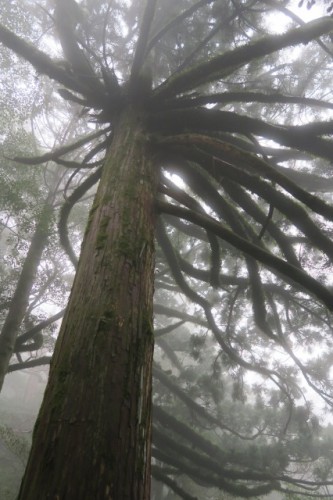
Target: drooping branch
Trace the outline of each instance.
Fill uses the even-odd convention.
[[[187,179],[192,189],[200,196],[205,199],[209,200],[209,204],[214,211],[220,217],[225,219],[230,227],[234,232],[242,237],[251,241],[255,241],[256,236],[252,228],[235,208],[225,200],[225,198],[218,193],[203,175],[196,171],[188,165],[190,170]],[[259,267],[256,260],[248,256],[245,256],[246,266],[248,271],[249,281],[252,293],[252,305],[254,320],[257,326],[270,338],[276,339],[266,321],[267,315],[265,304],[265,298],[260,277]]]
[[[37,351],[42,348],[44,343],[44,339],[43,334],[40,332],[34,335],[29,343],[23,344],[19,346],[14,348],[14,351],[17,356],[20,353]]]
[[[323,184],[322,177],[307,173],[303,171],[297,171],[291,168],[283,167],[277,164],[291,160],[311,160],[313,155],[309,153],[289,147],[270,147],[260,144],[260,153],[258,150],[258,140],[254,143],[254,136],[249,133],[244,133],[244,138],[239,135],[233,135],[229,133],[220,132],[216,132],[208,132],[208,135],[235,146],[246,152],[258,155],[259,153],[267,158],[269,157],[274,163],[273,165],[277,170],[281,170],[287,176],[299,184],[303,189],[312,190],[308,189],[308,185],[312,185],[311,181],[315,178],[314,191],[317,191],[318,184],[319,186],[318,191]],[[251,142],[248,140],[250,135],[252,138]]]
[[[331,494],[318,493],[318,488],[332,485],[332,481],[308,481],[291,477],[287,475],[281,475],[277,473],[266,471],[261,472],[246,470],[239,470],[236,466],[234,469],[221,467],[215,459],[214,453],[208,458],[201,454],[195,451],[193,446],[190,448],[180,443],[160,430],[155,429],[157,436],[157,440],[158,447],[153,448],[153,456],[165,464],[167,464],[190,476],[192,480],[202,485],[211,486],[213,485],[234,495],[246,498],[268,494],[270,491],[274,490],[296,494],[300,494],[304,497],[319,498],[331,498]],[[260,486],[249,486],[248,481],[259,482],[267,481],[267,483]],[[282,482],[302,489],[297,491],[281,486]],[[246,486],[242,485],[241,481],[247,481]]]
[[[224,455],[220,452],[218,457],[211,454],[207,456],[201,451],[196,451],[196,439],[189,444],[183,444],[184,440],[174,439],[169,433],[165,433],[156,426],[154,426],[154,441],[159,444],[159,449],[161,449],[171,457],[174,456],[181,457],[184,461],[188,461],[193,465],[199,468],[209,474],[215,474],[235,481],[239,480],[243,480],[247,481],[252,480],[274,480],[274,475],[266,472],[254,472],[243,470],[233,470],[229,467],[223,467],[224,460],[218,459],[219,456]]]
[[[35,68],[38,73],[43,74],[63,85],[67,88],[84,96],[92,107],[101,108],[105,107],[105,100],[104,96],[91,90],[82,82],[78,79],[69,71],[65,69],[46,54],[27,42],[23,40],[12,32],[2,25],[0,25],[0,42],[7,47],[12,50],[18,55],[26,60]]]
[[[218,280],[221,264],[220,249],[218,240],[214,234],[207,232],[207,238],[210,245],[211,251],[210,255],[211,267],[211,282],[212,286],[217,287],[219,283]],[[169,196],[191,209],[192,208],[200,212],[202,209],[201,205],[195,199],[191,197],[186,193],[174,184],[168,181],[164,176],[163,181],[168,187],[166,190],[160,191],[165,193]]]
[[[192,190],[202,198],[209,201],[208,202],[211,207],[220,217],[225,219],[233,231],[242,237],[251,241],[256,241],[256,236],[252,228],[238,212],[215,189],[209,181],[189,164],[186,169],[181,170],[182,176]],[[265,305],[265,298],[261,281],[260,276],[259,268],[256,260],[248,256],[245,256],[246,265],[248,269],[249,281],[252,292],[252,306],[255,324],[269,337],[278,342],[278,340],[271,330],[267,322],[267,313]]]
[[[307,301],[309,305],[308,307],[303,296],[298,299],[294,291],[287,290],[284,284],[272,283],[263,283],[262,285],[267,295],[270,296],[273,294],[278,296],[285,303],[287,308],[292,304],[298,308],[305,310],[307,315],[312,315],[331,329],[332,327],[330,321],[316,312],[316,310],[311,306],[316,305],[310,297]],[[179,256],[178,258],[180,267],[184,273],[191,277],[192,277],[205,283],[209,283],[210,276],[209,271],[195,267],[187,261]],[[231,287],[237,287],[237,289],[241,288],[245,289],[249,287],[249,281],[247,277],[223,274],[219,275],[220,288]]]
[[[154,334],[155,338],[159,338],[162,337],[178,328],[184,324],[186,320],[182,320],[175,323],[169,325],[163,328],[156,329],[154,330]]]
[[[87,135],[71,144],[63,146],[43,155],[38,156],[34,157],[14,157],[9,159],[17,162],[28,165],[35,165],[44,163],[50,161],[56,161],[62,156],[76,150],[110,131],[110,127],[106,128],[98,131],[91,134]],[[74,167],[71,163],[69,168],[77,168],[77,165]]]
[[[251,441],[257,438],[261,431],[252,435],[245,435],[241,434],[223,422],[220,417],[214,416],[203,407],[186,394],[186,392],[170,379],[171,378],[158,367],[154,365],[153,372],[153,376],[158,380],[187,407],[190,412],[195,414],[206,423],[227,432],[245,441]],[[174,419],[174,427],[180,435],[191,441],[196,436],[197,436],[195,440],[202,444],[200,447],[209,453],[215,452],[221,459],[226,457],[222,453],[218,453],[219,448],[209,442],[202,437],[196,435],[196,433],[184,424]],[[167,423],[166,412],[161,408],[154,407],[154,414],[165,426]]]
[[[306,491],[310,490],[315,491],[317,486],[327,486],[332,485],[332,481],[316,481],[294,477],[269,470],[269,467],[264,471],[249,470],[247,462],[239,456],[244,452],[244,448],[237,453],[234,447],[230,448],[222,449],[191,429],[188,425],[180,421],[160,407],[156,405],[154,407],[154,419],[159,429],[158,437],[164,439],[164,436],[168,436],[168,441],[165,441],[165,446],[158,446],[166,451],[170,458],[169,464],[172,465],[171,461],[173,456],[177,456],[186,457],[193,465],[202,459],[197,455],[192,455],[188,448],[184,453],[179,453],[174,449],[178,446],[174,440],[180,439],[182,443],[190,443],[192,449],[199,450],[203,458],[205,454],[212,459],[215,463],[207,461],[201,464],[201,470],[205,468],[207,473],[214,473],[220,474],[225,478],[236,480],[269,481],[281,481],[288,484],[298,486],[302,488]],[[238,465],[234,470],[229,466],[234,463]],[[274,447],[274,443],[269,443],[267,447]],[[286,448],[283,453],[288,454],[288,450]],[[220,464],[217,469],[216,463]],[[252,452],[250,456],[252,459]]]
[[[282,145],[307,152],[320,158],[325,158],[332,162],[333,154],[333,141],[315,135],[321,130],[326,129],[320,133],[326,134],[333,131],[333,122],[325,122],[320,126],[312,124],[308,126],[282,126],[270,124],[258,119],[230,112],[203,108],[197,109],[190,109],[167,111],[161,112],[157,114],[151,114],[148,121],[152,133],[175,134],[202,132],[207,135],[222,132],[242,134],[246,136],[250,134],[272,140]]]
[[[165,215],[164,220],[171,226],[175,228],[179,231],[186,235],[201,241],[207,242],[207,233],[201,228],[196,225],[183,221],[177,217]]]
[[[202,485],[213,487],[214,486],[233,495],[248,498],[267,494],[274,490],[280,490],[280,484],[276,481],[251,487],[236,483],[234,479],[229,481],[224,479],[224,470],[220,470],[220,474],[212,473],[208,475],[207,470],[203,471],[201,467],[195,466],[184,461],[177,455],[173,455],[171,456],[160,449],[154,448],[153,447],[152,454],[156,459],[175,467],[180,471],[192,478],[196,482]]]
[[[323,252],[331,259],[333,258],[333,243],[310,217],[305,209],[299,204],[292,199],[273,187],[265,180],[258,176],[246,172],[238,167],[238,163],[237,156],[228,158],[228,145],[222,153],[215,151],[218,156],[214,157],[214,151],[209,153],[197,148],[190,148],[181,150],[184,156],[196,161],[220,183],[226,177],[230,179],[234,182],[242,185],[251,191],[257,194],[269,204],[273,203],[276,208],[282,213],[307,237],[314,247],[318,248]],[[292,193],[297,192],[298,198],[302,197],[302,201],[306,200],[308,207],[311,202],[311,208],[315,208],[329,220],[333,220],[333,208],[319,199],[299,188],[287,178],[284,184],[288,184],[289,190],[296,186]],[[248,161],[251,167],[251,156]],[[232,159],[237,166],[231,164]],[[242,167],[244,162],[240,161]],[[278,177],[282,174],[276,173]]]
[[[57,89],[58,94],[65,100],[71,102],[73,102],[80,105],[81,106],[86,107],[90,106],[88,100],[79,97],[68,90],[64,88],[59,88],[61,89]]]
[[[242,367],[247,370],[255,372],[270,378],[290,399],[283,377],[277,372],[268,368],[260,363],[253,363],[244,359],[225,338],[222,332],[217,325],[209,303],[206,299],[191,288],[184,278],[179,265],[176,253],[168,237],[165,229],[162,224],[161,220],[158,220],[157,229],[156,233],[158,242],[162,249],[175,281],[183,293],[192,301],[201,306],[204,311],[208,325],[222,350],[230,359],[234,363]],[[162,202],[158,202],[158,207],[164,206],[169,204]],[[192,214],[197,214],[197,212],[184,209]]]
[[[321,176],[304,171],[300,170],[295,170],[292,168],[288,168],[280,166],[275,163],[274,168],[280,172],[294,182],[301,188],[310,192],[320,192],[324,193],[333,191],[333,181],[332,177]],[[279,155],[273,156],[274,161],[280,161]]]
[[[322,482],[317,482],[310,491],[311,492],[304,491],[304,488],[301,493],[303,498],[311,498],[326,499],[330,500],[333,494],[329,493],[315,493],[318,491],[318,487],[326,485]],[[282,487],[280,489],[281,493],[284,493],[291,496],[291,498],[294,496],[299,496],[300,492],[300,490]],[[302,484],[300,484],[296,483],[296,486],[302,487]]]
[[[59,165],[63,166],[68,169],[76,169],[74,170],[81,169],[79,170],[89,169],[91,170],[102,165],[103,160],[99,160],[91,163],[85,163],[76,161],[60,159],[61,158],[55,158],[53,161]]]
[[[192,238],[193,237],[198,238],[205,241],[203,230],[197,225],[185,223],[180,219],[175,216],[165,215],[163,217],[168,224]],[[206,283],[210,283],[210,271],[196,267],[191,264],[179,255],[178,256],[178,263],[182,271],[189,276]],[[284,285],[280,285],[276,283],[264,283],[263,285],[266,292],[276,294],[284,299],[288,303],[294,303],[299,307],[310,313],[310,310],[302,302],[298,302],[295,298],[294,295],[287,291]],[[247,277],[239,276],[228,274],[220,273],[219,278],[219,283],[221,288],[230,287],[238,287],[240,286],[245,288],[249,286],[249,281]],[[172,309],[170,312],[166,311],[166,315],[173,318]],[[317,318],[329,325],[330,325],[323,317]],[[175,317],[179,318],[182,317],[178,310]],[[158,305],[162,312],[164,306]],[[300,267],[298,261],[296,263],[296,267]],[[313,304],[313,299],[308,300]],[[295,265],[291,258],[291,264]],[[225,241],[225,245],[229,245]],[[233,248],[231,244],[229,248]],[[316,314],[312,311],[311,314]]]
[[[209,200],[209,204],[213,210],[220,214],[223,219],[223,212],[228,209],[226,202],[216,189],[199,170],[193,167],[190,162],[180,162],[176,158],[172,165],[172,171],[179,173],[184,181],[203,199]],[[262,224],[266,222],[266,217],[261,210],[246,194],[238,184],[230,182],[227,178],[223,177],[223,189],[227,192],[233,189],[233,192],[237,191],[237,195],[234,196],[234,201],[239,205],[238,196],[245,202],[246,208],[246,212],[251,215],[254,214],[256,219]],[[278,228],[275,224],[271,223],[269,226],[269,230],[289,262],[298,267],[300,265],[292,248],[284,234]],[[240,218],[239,214],[233,217]],[[244,202],[241,206],[244,208]],[[247,208],[251,208],[248,212]],[[254,240],[254,235],[252,235]]]
[[[221,161],[221,174],[220,181],[224,176],[237,183],[241,180],[241,184],[252,192],[257,194],[269,204],[273,203],[276,209],[285,215],[287,219],[291,222],[306,236],[313,246],[319,249],[328,256],[329,260],[333,258],[333,244],[330,238],[319,228],[317,223],[311,219],[306,210],[299,204],[279,191],[275,189],[268,183],[260,178],[246,173],[240,169],[225,162]],[[207,169],[214,177],[216,173],[215,167],[211,168],[207,164]],[[218,175],[215,177],[218,179]]]
[[[287,237],[274,222],[272,219],[268,220],[268,224],[266,216],[261,209],[251,198],[242,187],[238,184],[225,178],[223,182],[223,188],[226,192],[244,211],[265,228],[265,229],[277,243],[288,262],[297,267],[301,266],[298,259]]]
[[[190,322],[207,328],[207,324],[206,321],[202,320],[202,319],[192,315],[182,312],[183,311],[173,309],[162,304],[155,303],[154,306],[154,313],[157,314],[164,315],[170,318],[176,318],[180,319],[185,322]]]
[[[190,210],[158,200],[156,204],[159,211],[177,216],[210,230],[220,237],[228,242],[240,251],[248,254],[258,260],[278,274],[284,276],[285,280],[294,284],[299,285],[304,288],[311,294],[316,296],[331,312],[333,309],[333,294],[316,280],[301,270],[291,265],[274,255],[267,252],[261,248],[240,237],[223,225],[207,215],[199,214]]]
[[[158,220],[157,224],[156,231],[157,240],[163,251],[169,264],[174,278],[176,282],[181,289],[187,296],[189,299],[198,304],[205,310],[209,305],[206,299],[191,288],[185,280],[179,267],[175,253],[168,237],[165,229],[161,220]]]
[[[39,323],[24,333],[20,335],[16,338],[15,346],[14,350],[15,352],[19,350],[21,346],[31,339],[38,333],[39,333],[45,328],[59,319],[62,318],[65,312],[65,308],[54,315]]]
[[[226,164],[232,165],[244,174],[247,179],[254,177],[272,181],[275,184],[279,185],[292,195],[295,199],[300,201],[313,211],[329,220],[333,221],[333,207],[316,196],[309,193],[303,189],[279,170],[277,170],[264,160],[237,147],[219,140],[201,135],[193,134],[187,134],[163,139],[161,139],[160,144],[183,144],[193,146],[195,151],[191,153],[192,158],[200,157],[200,151],[204,151],[214,164],[215,157],[220,159],[223,165],[221,172],[221,178],[227,170]],[[209,166],[209,170],[213,170]]]
[[[189,494],[182,488],[178,485],[176,481],[172,479],[163,472],[163,469],[156,465],[152,465],[152,476],[153,476],[155,480],[159,481],[166,485],[180,497],[181,499],[186,500],[198,500],[198,498],[193,496]]]
[[[21,363],[17,363],[9,365],[7,372],[8,373],[38,366],[49,365],[53,357],[49,356],[43,356],[36,359],[25,361]]]
[[[177,354],[174,350],[164,338],[159,337],[159,338],[154,335],[155,337],[155,345],[159,347],[162,351],[163,353],[163,357],[165,356],[170,362],[173,366],[181,372],[183,368],[182,363],[178,358]]]

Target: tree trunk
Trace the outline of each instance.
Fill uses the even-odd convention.
[[[90,500],[94,499],[125,500],[148,499],[150,494],[151,390],[153,343],[152,321],[154,265],[154,199],[157,182],[152,153],[146,140],[140,114],[128,109],[117,122],[111,147],[89,219],[76,276],[51,365],[50,376],[43,403],[35,426],[32,448],[19,496],[20,500]]]
[[[8,370],[9,363],[14,351],[15,343],[20,327],[26,313],[32,288],[34,284],[37,272],[42,256],[42,254],[47,244],[50,233],[51,222],[54,209],[53,205],[55,196],[55,191],[51,191],[49,194],[39,218],[34,235],[32,237],[30,246],[23,265],[22,270],[15,289],[6,318],[0,333],[0,393],[3,386],[5,376]]]

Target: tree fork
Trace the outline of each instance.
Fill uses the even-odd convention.
[[[157,178],[151,146],[145,141],[143,121],[139,112],[130,109],[123,112],[115,127],[115,133],[89,219],[76,276],[51,365],[49,381],[34,432],[32,448],[18,499],[23,500],[121,499],[126,500],[148,500],[150,493],[151,390],[153,346],[154,222],[154,200],[157,187]]]

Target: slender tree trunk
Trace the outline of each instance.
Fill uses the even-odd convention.
[[[32,448],[19,496],[20,500],[97,500],[101,499],[124,500],[148,499],[150,494],[151,390],[151,375],[153,351],[152,313],[154,262],[154,198],[157,183],[152,154],[145,138],[140,116],[131,109],[122,114],[116,127],[110,153],[105,164],[102,177],[89,219],[77,273],[51,365],[50,377],[34,433]]]
[[[15,343],[20,327],[26,313],[29,302],[30,295],[36,276],[43,252],[48,242],[50,231],[50,225],[54,208],[53,205],[55,192],[50,192],[43,208],[25,260],[22,269],[14,294],[11,301],[8,313],[0,333],[0,393],[2,388],[5,376],[8,370],[9,362],[14,351]]]

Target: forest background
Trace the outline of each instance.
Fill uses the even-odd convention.
[[[226,1],[138,2],[67,2],[61,26],[57,20],[63,2],[1,1],[0,52],[1,63],[0,252],[0,314],[3,325],[0,336],[0,373],[7,374],[0,402],[0,498],[15,498],[28,456],[33,425],[47,379],[48,366],[73,279],[95,192],[107,151],[111,148],[118,115],[127,105],[139,102],[144,110],[145,137],[154,150],[154,164],[158,170],[154,312],[155,336],[153,403],[152,498],[167,500],[178,497],[188,499],[270,496],[280,498],[330,497],[332,493],[333,436],[330,421],[332,402],[332,204],[332,38],[333,22],[326,14],[327,4],[310,9],[311,18],[326,17],[305,25],[306,9],[281,1]],[[83,352],[74,383],[78,388],[89,358]],[[104,232],[96,241],[95,250],[100,252],[105,244]],[[141,242],[137,252],[141,260],[148,249]],[[13,347],[8,364],[8,338]],[[100,365],[109,364],[110,350]],[[101,315],[104,324],[111,319]]]

